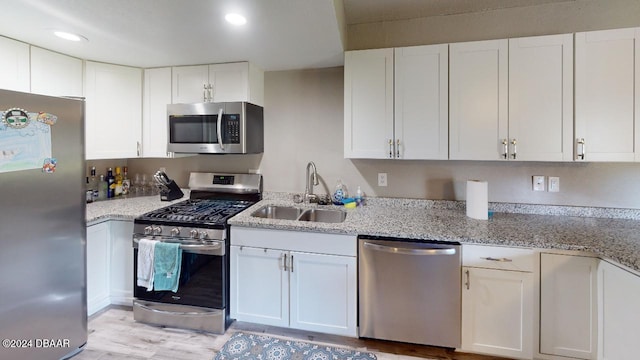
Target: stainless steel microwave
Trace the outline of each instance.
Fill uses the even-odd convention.
[[[168,143],[167,151],[177,153],[222,154],[247,154],[262,153],[264,148],[264,132],[263,107],[245,102],[230,102],[222,103],[167,104]]]

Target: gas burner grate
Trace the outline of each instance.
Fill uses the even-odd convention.
[[[219,200],[191,199],[159,209],[152,211],[141,216],[140,218],[149,220],[166,221],[183,222],[191,224],[207,223],[222,224],[230,217],[245,209],[253,204],[254,202],[237,200]]]

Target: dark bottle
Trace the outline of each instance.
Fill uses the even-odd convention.
[[[113,198],[115,197],[115,193],[116,187],[115,178],[113,174],[112,168],[108,168],[107,175],[106,179],[108,187],[107,190],[107,198]]]

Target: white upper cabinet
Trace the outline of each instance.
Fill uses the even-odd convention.
[[[509,97],[508,101],[509,113],[509,158],[513,160],[546,161],[573,161],[573,38],[572,34],[509,39]]]
[[[394,54],[395,73],[394,100],[395,111],[394,124],[395,158],[408,159],[448,159],[448,45],[438,45],[407,47],[395,49]]]
[[[540,161],[571,161],[573,154],[572,138],[573,126],[573,58],[572,35],[559,35],[451,44],[450,101],[450,158],[461,160],[517,160]]]
[[[144,69],[144,76],[143,113],[142,126],[142,157],[150,157],[161,158],[168,157],[167,148],[168,129],[167,120],[167,105],[171,103],[172,68],[164,68]]]
[[[595,161],[640,161],[640,152],[638,152],[640,130],[636,124],[636,112],[640,105],[638,90],[640,86],[640,76],[636,73],[640,67],[640,57],[635,54],[639,50],[637,42],[640,37],[640,28],[610,30],[576,33],[575,38],[576,55],[575,64],[576,69],[575,90],[576,111],[575,125],[576,160]]]
[[[505,151],[508,133],[508,40],[496,40],[450,44],[450,94],[449,153],[450,159],[463,160],[495,160],[504,159],[508,156]]]
[[[3,37],[0,37],[0,62],[0,88],[10,90],[26,92],[30,92],[29,52],[29,45],[25,43],[20,42]]]
[[[249,62],[238,62],[221,64],[173,67],[173,84],[172,93],[173,103],[223,102],[245,101],[264,106],[264,72]]]
[[[86,159],[101,159],[134,158],[140,156],[142,124],[142,70],[138,68],[127,67],[87,61],[85,71],[86,112],[85,121],[85,137]]]
[[[344,158],[393,158],[393,103],[394,99],[393,94],[393,49],[377,49],[373,50],[350,51],[345,53],[344,90],[344,133],[345,139]]]
[[[420,46],[391,49],[353,51],[345,53],[345,158],[448,159],[448,45],[440,45]]]
[[[83,60],[32,46],[31,49],[31,92],[41,94],[55,96],[68,96],[83,97]]]

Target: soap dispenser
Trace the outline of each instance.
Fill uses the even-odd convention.
[[[348,197],[346,188],[344,184],[342,182],[339,178],[336,184],[332,199],[335,206],[336,205],[342,205],[345,198]]]

